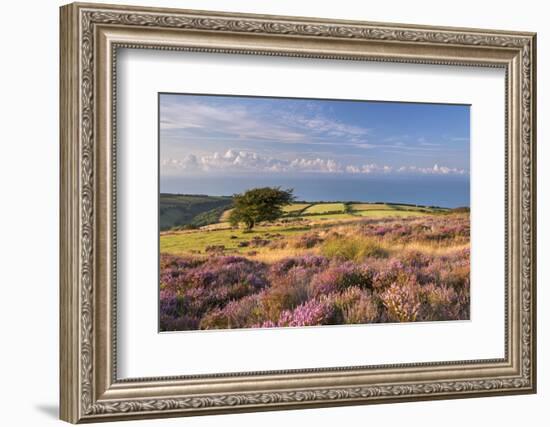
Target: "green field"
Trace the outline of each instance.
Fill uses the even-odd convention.
[[[258,227],[250,232],[245,232],[244,229],[229,229],[231,228],[210,231],[204,230],[190,231],[162,234],[160,240],[161,252],[178,254],[196,251],[203,253],[207,246],[217,246],[222,245],[228,250],[235,250],[239,252],[247,252],[253,248],[247,247],[239,247],[239,243],[243,241],[249,241],[255,238],[264,238],[270,235],[279,234],[285,237],[296,235],[303,233],[310,229],[293,226],[268,226],[266,227]]]
[[[385,203],[316,203],[298,202],[285,207],[283,218],[273,223],[262,223],[255,227],[253,231],[247,232],[241,228],[232,228],[228,222],[232,202],[230,197],[191,196],[161,195],[161,225],[163,232],[160,237],[161,252],[175,254],[206,254],[218,247],[226,253],[234,253],[267,252],[258,239],[269,241],[280,241],[298,238],[303,234],[314,232],[322,232],[340,224],[352,224],[365,219],[401,218],[420,217],[445,213],[451,210],[443,208]],[[194,229],[185,229],[184,224],[192,225]],[[257,247],[255,239],[260,242]]]
[[[360,211],[379,210],[390,210],[392,209],[390,205],[379,203],[381,204],[375,203],[353,203],[350,208],[354,211]]]
[[[160,231],[179,229],[190,229],[208,226],[212,228],[220,228],[221,224],[228,223],[233,198],[229,196],[183,195],[162,193],[160,197]],[[405,217],[416,215],[430,214],[448,211],[443,208],[408,205],[383,203],[319,203],[297,202],[283,208],[284,214],[283,218],[321,220],[349,219],[355,217],[369,217],[378,218],[386,216]]]
[[[385,203],[353,203],[349,204],[341,203],[318,203],[312,205],[303,211],[303,217],[311,216],[315,215],[315,219],[348,219],[356,217],[371,217],[375,218],[388,217],[401,217],[420,216],[428,214],[434,214],[448,211],[448,209],[435,207],[408,205]]]
[[[355,216],[371,218],[395,217],[399,217],[401,218],[406,217],[423,216],[431,214],[419,211],[394,210],[393,210],[366,210],[362,211],[358,211],[353,213]]]
[[[306,209],[302,212],[306,215],[309,214],[314,214],[333,213],[344,212],[345,208],[344,203],[316,203]]]
[[[433,213],[447,211],[448,209],[436,207],[421,206],[413,205],[394,204],[388,203],[351,203],[351,209],[356,212],[371,211],[393,211],[391,212],[400,211],[416,212],[427,213]]]
[[[293,203],[293,204],[286,206],[282,209],[286,216],[297,216],[303,212],[300,212],[304,210],[313,204],[307,203]],[[228,222],[232,209],[227,209],[222,214],[219,219],[220,222]]]
[[[303,219],[308,219],[313,222],[323,221],[328,220],[356,220],[357,218],[351,214],[347,213],[327,213],[325,214],[321,214],[313,216],[304,216]]]
[[[306,209],[307,208],[312,205],[309,203],[293,203],[293,204],[283,207],[283,211],[286,213],[293,214],[301,211]]]

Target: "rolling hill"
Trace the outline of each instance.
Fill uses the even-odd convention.
[[[233,198],[224,196],[187,195],[160,193],[160,230],[163,231],[174,228],[187,226],[190,227],[198,227],[218,222],[223,212],[231,206]]]
[[[307,202],[299,201],[283,208],[284,213],[283,218],[291,220],[347,220],[363,218],[406,217],[448,213],[460,210],[428,206],[411,205],[395,203],[370,202]],[[172,229],[195,228],[206,226],[227,228],[229,216],[232,206],[232,196],[191,195],[160,193],[160,230],[164,231]]]

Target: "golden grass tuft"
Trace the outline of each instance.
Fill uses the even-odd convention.
[[[337,258],[350,261],[360,262],[369,257],[378,258],[388,258],[389,252],[380,241],[372,238],[360,236],[333,236],[326,240],[321,247],[321,254],[329,258]]]

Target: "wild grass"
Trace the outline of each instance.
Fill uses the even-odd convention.
[[[307,208],[304,212],[304,214],[321,214],[330,212],[331,213],[344,212],[344,203],[319,203],[311,206]]]
[[[329,220],[333,220],[331,221],[337,220],[352,221],[358,219],[352,215],[348,213],[324,213],[313,216],[309,217],[304,217],[309,221],[313,223],[323,222]]]
[[[329,258],[333,258],[346,261],[350,261],[361,262],[370,257],[377,258],[388,258],[389,252],[380,242],[373,238],[361,236],[334,236],[324,241],[320,250],[321,254]]]
[[[450,246],[460,245],[465,246],[469,243],[469,235],[468,214],[430,215],[426,214],[401,217],[384,216],[380,217],[372,216],[363,218],[347,214],[313,216],[311,220],[294,219],[287,222],[280,222],[273,224],[263,224],[248,232],[238,228],[232,228],[227,224],[219,224],[217,229],[212,225],[199,230],[172,231],[161,233],[160,240],[160,248],[162,253],[178,255],[208,255],[208,248],[217,247],[223,254],[239,254],[260,259],[269,259],[274,261],[290,254],[320,253],[320,245],[331,232],[336,232],[352,241],[362,236],[373,238],[386,250],[392,252],[399,251],[409,248],[425,252],[444,251]],[[456,234],[455,227],[462,227],[465,232]],[[313,244],[305,240],[312,240],[312,233],[317,235]]]
[[[293,204],[286,206],[283,207],[283,211],[287,213],[293,213],[301,211],[307,208],[312,205],[309,203],[293,203]]]
[[[279,234],[284,237],[295,235],[303,232],[303,230],[297,230],[290,227],[259,227],[247,233],[244,229],[233,229],[229,228],[217,230],[213,230],[185,231],[177,233],[168,233],[160,236],[161,253],[174,254],[191,254],[204,253],[207,247],[212,246],[223,246],[228,250],[232,250],[245,253],[249,250],[249,246],[238,246],[243,242],[248,242],[255,238],[265,238],[274,234]]]
[[[229,222],[229,218],[233,209],[226,209],[222,214],[219,219],[219,222],[224,223],[225,223]]]
[[[424,212],[418,211],[402,211],[394,209],[390,210],[377,210],[374,209],[370,210],[365,210],[354,212],[354,214],[362,217],[375,218],[385,218],[389,217],[398,218],[415,217],[424,216],[430,214]]]
[[[350,208],[354,211],[359,211],[380,210],[392,210],[392,209],[389,204],[385,204],[379,203],[381,204],[369,203],[353,203]]]

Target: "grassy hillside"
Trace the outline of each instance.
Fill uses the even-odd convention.
[[[342,221],[356,220],[362,218],[382,218],[387,217],[404,218],[446,213],[451,211],[445,208],[388,203],[330,202],[297,202],[283,208],[284,214],[282,219],[291,221],[295,220],[318,221]],[[229,228],[228,220],[231,210],[232,198],[228,196],[222,197],[218,196],[161,194],[160,199],[160,218],[161,232],[172,229],[195,228],[206,226],[211,229]]]
[[[318,214],[339,213],[344,213],[344,203],[318,203],[312,205],[304,210],[303,214],[306,215]]]
[[[198,227],[219,222],[219,220],[225,210],[229,208],[232,203],[232,197],[224,197],[200,195],[181,195],[160,193],[160,229],[164,231],[173,228],[181,227],[185,226]]]
[[[218,208],[225,211],[208,210],[203,214],[196,215],[193,223],[204,216],[209,216],[208,226],[197,230],[175,230],[161,234],[161,252],[178,255],[205,253],[216,250],[225,253],[247,254],[251,252],[257,253],[262,259],[293,255],[297,252],[301,252],[302,237],[312,232],[325,233],[338,227],[364,223],[364,221],[396,221],[403,224],[408,221],[429,217],[450,216],[451,210],[443,208],[385,203],[323,203],[311,203],[299,202],[285,207],[285,215],[278,221],[258,224],[253,231],[247,231],[242,228],[231,227],[227,220],[231,210],[228,205]],[[269,240],[274,242],[268,247]],[[278,244],[282,248],[275,248]]]

